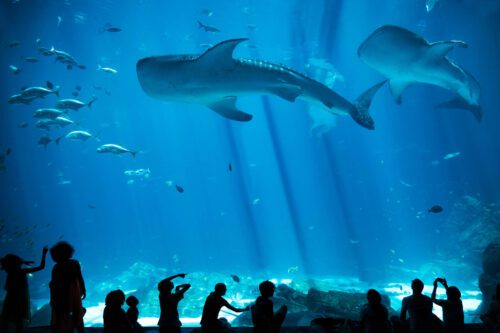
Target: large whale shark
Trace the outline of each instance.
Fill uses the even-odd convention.
[[[476,79],[447,57],[448,53],[456,47],[467,47],[466,42],[453,40],[430,43],[420,36],[406,29],[397,26],[385,25],[374,31],[358,48],[358,56],[367,64],[388,78],[391,92],[397,103],[401,104],[401,95],[408,86],[414,83],[423,83],[435,85],[457,93],[460,97],[448,102],[442,103],[437,107],[461,108],[472,111],[477,120],[481,120],[481,109],[479,105],[480,88]]]
[[[219,43],[200,55],[173,55],[149,57],[139,60],[136,67],[140,85],[147,95],[160,100],[203,104],[224,117],[238,121],[249,121],[253,116],[240,110],[235,105],[238,96],[247,95],[276,95],[293,103],[299,97],[313,103],[319,103],[331,113],[337,115],[349,115],[360,125],[369,129],[374,129],[374,122],[369,113],[369,109],[373,96],[385,81],[375,85],[362,94],[352,103],[324,85],[293,70],[284,66],[267,62],[254,60],[233,58],[233,52],[236,46],[247,39],[233,39]]]

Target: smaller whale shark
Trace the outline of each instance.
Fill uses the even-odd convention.
[[[148,96],[161,100],[203,104],[222,116],[232,120],[249,122],[253,116],[236,108],[237,97],[244,95],[275,95],[293,103],[299,97],[309,102],[319,104],[329,112],[336,115],[349,115],[360,125],[369,129],[374,129],[374,122],[369,113],[370,104],[375,94],[385,81],[375,85],[363,93],[352,103],[321,83],[284,66],[267,62],[247,59],[234,59],[232,55],[234,50],[239,44],[248,39],[234,39],[224,41],[210,48],[201,55],[175,55],[148,57],[138,61],[136,67],[139,83]]]
[[[480,87],[476,79],[447,57],[448,53],[456,47],[467,47],[466,42],[453,40],[430,43],[420,36],[406,29],[397,26],[385,25],[374,31],[358,48],[358,56],[367,64],[389,79],[390,90],[397,103],[400,104],[402,100],[401,95],[408,86],[415,83],[423,83],[435,85],[457,93],[459,97],[451,101],[440,103],[436,108],[459,108],[471,111],[479,122],[482,116],[481,109],[479,105]]]

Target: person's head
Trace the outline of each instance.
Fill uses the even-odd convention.
[[[112,306],[110,307],[116,306],[120,307],[124,304],[125,300],[125,295],[123,291],[121,290],[114,290],[107,294],[107,295],[105,299],[105,305],[108,306]]]
[[[414,279],[411,284],[411,287],[413,291],[413,294],[421,294],[424,288],[424,283],[419,279]]]
[[[373,289],[369,289],[367,293],[367,297],[368,303],[373,305],[380,304],[381,304],[382,298],[380,294],[377,290]]]
[[[461,292],[460,291],[457,287],[453,286],[450,287],[449,286],[446,292],[446,293],[448,300],[452,300],[455,301],[460,300],[461,296]]]
[[[270,281],[265,281],[259,284],[259,290],[262,296],[268,298],[268,297],[272,297],[274,294],[275,288],[276,288],[274,284]]]
[[[139,300],[134,296],[133,295],[129,296],[126,300],[126,304],[130,307],[135,307],[139,304]]]
[[[158,291],[163,294],[166,293],[171,293],[174,287],[174,285],[171,280],[165,279],[158,283]]]
[[[18,256],[13,254],[8,254],[6,255],[0,259],[0,265],[1,269],[6,271],[7,273],[12,272],[18,270],[20,270],[22,265],[22,264],[26,263]]]
[[[215,286],[214,291],[217,295],[222,296],[224,296],[227,290],[227,288],[225,284],[223,283],[217,283]]]
[[[50,250],[50,254],[54,262],[59,263],[69,259],[73,256],[74,250],[74,249],[69,243],[64,241],[61,241],[52,246]]]

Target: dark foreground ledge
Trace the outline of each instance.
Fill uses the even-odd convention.
[[[280,331],[280,333],[310,333],[312,328],[304,326],[302,327],[283,327]],[[482,333],[487,332],[482,324],[466,324],[466,328],[464,333]],[[24,332],[28,333],[51,333],[50,327],[31,327]],[[252,327],[233,327],[231,332],[238,333],[252,333]],[[200,328],[187,327],[183,327],[181,333],[202,333]],[[84,332],[91,333],[102,333],[104,328],[100,327],[86,327]],[[154,333],[158,332],[158,327],[144,327],[144,333]],[[353,330],[353,333],[357,332],[357,330]]]

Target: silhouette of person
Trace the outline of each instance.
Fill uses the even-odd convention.
[[[131,324],[133,331],[133,332],[138,333],[143,331],[142,327],[138,322],[139,312],[137,306],[139,304],[139,300],[134,296],[130,296],[126,299],[126,303],[129,307],[127,310],[126,314],[130,324]]]
[[[104,333],[133,333],[132,326],[125,312],[122,307],[125,301],[125,293],[121,290],[114,290],[107,294],[105,301],[105,306],[103,314]]]
[[[459,289],[454,286],[448,287],[446,279],[436,278],[433,284],[433,290],[432,294],[431,299],[434,303],[442,307],[443,313],[443,324],[445,333],[464,333],[464,314],[463,307],[461,299],[461,293]],[[447,299],[445,300],[440,300],[436,299],[436,293],[438,282],[442,284],[446,291]]]
[[[432,301],[429,297],[422,294],[424,287],[423,281],[416,279],[412,281],[411,287],[413,291],[413,294],[404,298],[402,302],[400,317],[403,322],[406,322],[406,314],[408,311],[409,317],[409,328],[411,333],[429,333],[434,332],[433,324]]]
[[[23,333],[25,326],[30,322],[30,301],[27,275],[44,269],[48,248],[44,247],[42,251],[42,258],[39,266],[31,268],[22,268],[22,265],[29,265],[33,262],[25,261],[16,255],[12,254],[8,254],[0,259],[0,266],[7,274],[5,286],[6,294],[3,304],[2,311],[2,322],[0,328],[0,333],[7,333],[10,325],[14,324],[16,333]]]
[[[254,333],[278,333],[285,319],[287,312],[287,308],[284,304],[275,314],[273,308],[273,303],[271,299],[273,297],[276,286],[270,281],[264,281],[259,286],[259,290],[261,294],[256,300],[255,304],[251,307],[252,315],[252,320],[254,327]]]
[[[360,333],[389,333],[392,331],[389,322],[389,314],[387,309],[382,303],[382,297],[379,292],[373,289],[369,289],[367,293],[367,297],[368,303],[363,306],[361,311],[360,326]]]
[[[179,318],[178,307],[179,302],[184,298],[184,293],[192,286],[189,284],[183,284],[179,285],[175,288],[175,292],[171,293],[174,288],[172,280],[179,277],[185,278],[186,274],[177,274],[162,280],[158,284],[160,308],[161,313],[158,323],[160,333],[180,333],[182,324]]]
[[[50,290],[50,304],[52,309],[51,328],[54,333],[65,333],[72,332],[75,328],[79,332],[83,332],[84,325],[83,318],[85,310],[82,306],[82,301],[86,296],[86,290],[79,262],[73,259],[74,248],[68,242],[62,241],[55,244],[50,250],[50,254],[55,264],[52,270],[51,280],[49,284]]]
[[[485,325],[489,333],[500,333],[500,284],[496,284],[496,293],[488,309],[485,313],[480,316],[481,319]]]
[[[214,291],[210,293],[205,302],[203,309],[201,321],[201,327],[203,333],[214,333],[227,332],[229,329],[229,323],[223,318],[219,319],[218,314],[222,307],[225,307],[235,312],[241,312],[248,311],[250,307],[242,308],[244,309],[237,308],[228,303],[222,296],[224,296],[227,290],[226,284],[221,283],[217,283],[215,286]]]

